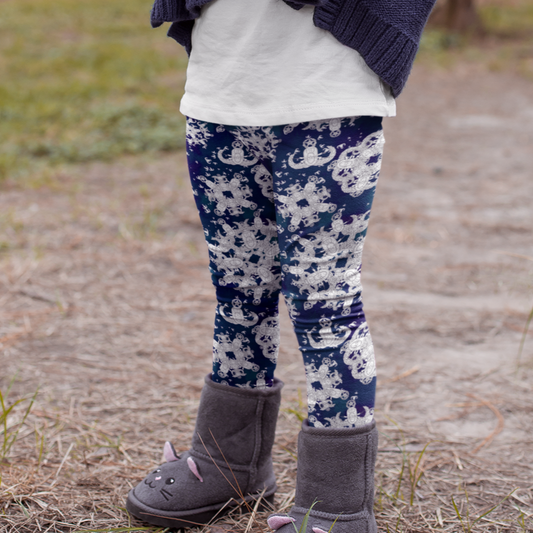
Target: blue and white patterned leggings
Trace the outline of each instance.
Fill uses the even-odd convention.
[[[267,387],[273,383],[279,344],[278,299],[281,290],[286,300],[306,369],[309,422],[316,427],[355,427],[370,423],[373,417],[376,376],[373,345],[362,308],[360,275],[363,245],[381,162],[384,141],[380,117],[353,117],[268,127],[225,126],[189,119],[187,123],[187,153],[192,186],[209,250],[210,268],[218,302],[215,321],[213,380],[237,387]]]

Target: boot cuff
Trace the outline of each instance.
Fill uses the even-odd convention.
[[[315,436],[336,437],[349,437],[355,435],[363,435],[371,432],[376,426],[375,419],[371,423],[362,427],[352,428],[317,428],[309,426],[307,418],[302,423],[302,431],[303,433]]]
[[[274,396],[278,396],[285,383],[275,377],[273,386],[261,389],[249,389],[234,387],[212,381],[212,373],[206,375],[205,379],[205,383],[209,388],[222,391],[225,393],[233,394],[249,398],[268,398]]]

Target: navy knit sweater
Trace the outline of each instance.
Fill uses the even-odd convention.
[[[433,6],[436,0],[283,0],[293,8],[298,10],[305,5],[315,5],[314,22],[317,27],[330,31],[339,42],[358,51],[371,69],[389,84],[395,97],[401,93],[409,76],[423,30]],[[191,34],[195,19],[200,16],[202,6],[212,0],[155,0],[151,14],[152,27],[158,27],[164,22],[173,22],[167,34],[184,46],[189,54],[191,49]]]

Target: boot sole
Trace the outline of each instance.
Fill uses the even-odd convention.
[[[171,512],[173,511],[164,511],[150,507],[144,504],[137,499],[132,490],[129,494],[126,503],[126,508],[129,513],[141,520],[150,524],[174,529],[189,528],[207,525],[216,518],[217,519],[227,514],[240,505],[242,512],[250,512],[247,507],[237,502],[226,502],[192,510]],[[263,496],[258,507],[258,511],[273,510],[274,497],[275,492]],[[256,497],[249,495],[243,499],[248,503],[252,502],[252,507],[255,507]]]

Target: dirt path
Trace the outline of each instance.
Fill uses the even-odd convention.
[[[379,376],[378,417],[381,433],[377,504],[379,527],[393,531],[462,531],[451,497],[464,521],[468,509],[472,520],[518,488],[495,512],[477,522],[472,531],[533,531],[533,335],[529,334],[517,371],[517,353],[527,315],[533,305],[533,179],[533,85],[511,75],[469,71],[464,67],[451,72],[417,70],[399,104],[399,117],[386,122],[386,156],[366,246],[363,278],[367,313],[376,346]],[[37,190],[6,189],[0,193],[0,387],[4,392],[11,377],[17,376],[10,397],[30,395],[40,386],[37,402],[2,471],[0,532],[65,531],[128,526],[128,518],[121,509],[125,493],[160,457],[161,444],[169,437],[181,450],[187,446],[203,376],[209,368],[214,301],[206,265],[206,250],[187,181],[183,153],[159,159],[139,158],[81,167]],[[305,388],[302,362],[285,315],[278,375],[287,382],[276,451],[276,464],[280,481],[277,505],[289,507],[293,495],[295,466],[292,458]],[[424,475],[417,487],[409,473],[426,443],[432,442],[422,460]],[[243,531],[248,520],[234,517],[226,525]]]

